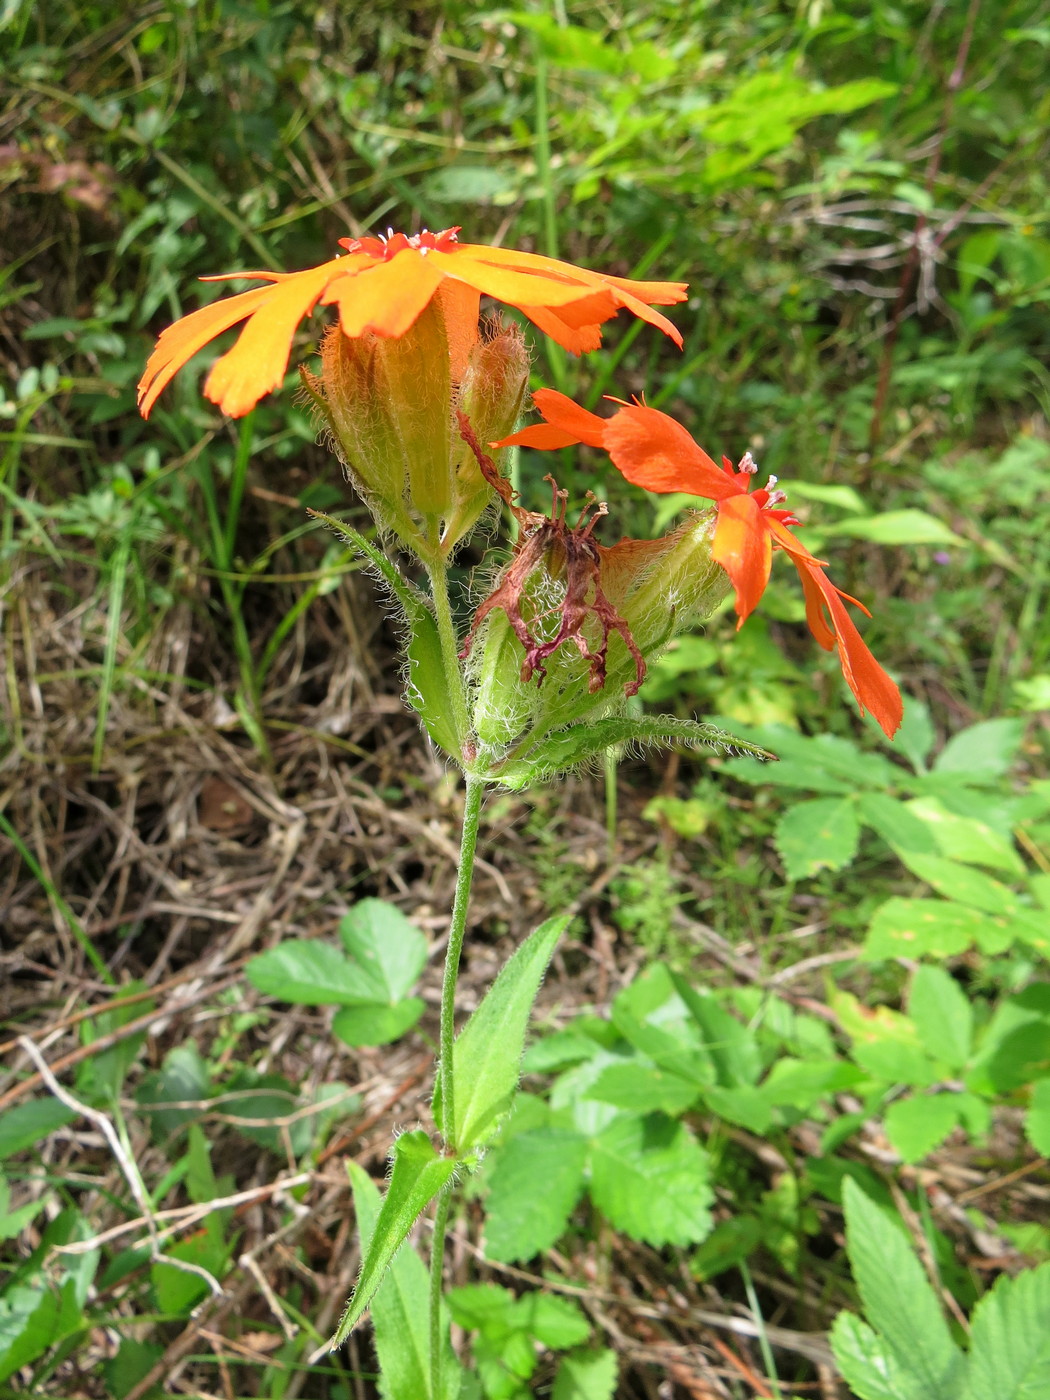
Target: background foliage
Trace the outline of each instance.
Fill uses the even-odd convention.
[[[421,942],[383,897],[434,936],[449,865],[438,838],[456,798],[397,706],[391,644],[350,555],[306,522],[305,506],[359,516],[292,392],[231,425],[200,398],[198,370],[183,372],[146,425],[134,413],[134,387],[157,329],[219,291],[199,274],[319,263],[347,232],[463,224],[464,237],[529,246],[621,274],[687,278],[684,354],[627,324],[609,327],[606,353],[577,362],[537,345],[534,378],[583,397],[638,393],[681,416],[711,453],[750,451],[782,480],[836,579],[874,609],[865,635],[914,701],[895,749],[878,751],[805,631],[797,588],[785,579],[738,636],[725,616],[663,658],[642,695],[649,705],[720,717],[784,755],[779,768],[627,765],[620,773],[621,848],[603,872],[593,784],[489,803],[494,869],[509,898],[479,899],[477,978],[492,981],[485,953],[561,907],[588,914],[554,975],[523,1095],[460,1227],[498,1265],[557,1276],[546,1312],[505,1273],[461,1276],[451,1303],[485,1394],[608,1395],[649,1393],[662,1375],[686,1394],[773,1394],[831,1379],[831,1351],[812,1347],[842,1306],[868,1316],[834,1324],[837,1362],[858,1396],[877,1346],[908,1350],[873,1279],[916,1251],[958,1333],[976,1305],[966,1383],[980,1396],[996,1320],[1013,1340],[1045,1316],[1045,1268],[987,1292],[994,1275],[1050,1257],[1041,1154],[1050,1152],[1046,938],[1050,867],[1045,713],[1050,703],[1047,138],[1050,13],[1044,3],[567,4],[495,11],[464,3],[325,5],[219,0],[139,6],[1,4],[0,547],[5,664],[0,812],[10,1003],[0,1227],[12,1272],[0,1298],[0,1381],[50,1394],[149,1395],[164,1375],[215,1394],[359,1396],[372,1358],[317,1359],[354,1259],[311,1240],[298,1200],[336,1233],[350,1214],[351,1185],[325,1154],[370,1118],[369,1074],[409,1074],[434,1028]],[[161,1263],[143,1227],[105,1242],[99,1232],[143,1215],[98,1126],[40,1088],[26,1097],[20,1031],[77,1060],[66,1085],[139,1158],[150,1209],[182,1211]],[[645,500],[584,453],[557,466],[563,486],[609,497],[615,535],[657,532],[681,502]],[[908,1224],[893,1260],[872,1263],[872,1209]],[[745,1309],[752,1332],[696,1332],[691,1318]],[[303,1180],[259,1204],[207,1207],[283,1177]],[[555,1163],[557,1186],[531,1216],[520,1193]],[[238,1352],[220,1341],[230,1297],[244,1302]],[[519,464],[530,506],[549,462]],[[625,1311],[618,1274],[656,1317]],[[371,940],[401,953],[369,972]],[[253,1250],[280,1297],[264,1301]],[[354,1147],[377,1178],[383,1149]],[[934,1383],[907,1373],[888,1397]],[[964,1365],[945,1331],[944,1366]]]

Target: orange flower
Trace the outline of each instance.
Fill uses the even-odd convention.
[[[726,457],[719,468],[678,422],[663,413],[640,404],[622,405],[610,420],[598,417],[553,390],[538,390],[533,400],[546,422],[506,437],[496,446],[521,445],[550,450],[582,442],[605,450],[627,480],[655,493],[681,492],[715,501],[718,510],[711,557],[727,572],[735,590],[739,628],[754,609],[768,584],[774,547],[789,554],[803,584],[808,627],[825,650],[837,647],[842,672],[863,711],[869,711],[890,738],[902,720],[901,693],[865,645],[842,600],[868,611],[863,605],[834,586],[824,573],[824,562],[814,557],[787,527],[799,524],[789,511],[776,508],[785,498],[772,476],[765,487],[753,492],[755,465],[747,453],[735,469]]]
[[[289,362],[292,338],[301,320],[319,304],[337,306],[341,331],[352,339],[371,333],[384,337],[403,336],[445,281],[456,285],[463,338],[473,341],[482,293],[515,307],[567,350],[579,354],[599,347],[602,323],[624,308],[665,332],[680,348],[683,340],[673,324],[647,304],[670,305],[684,300],[686,284],[636,281],[599,274],[536,254],[457,242],[457,227],[438,233],[338,240],[348,253],[314,268],[289,274],[257,271],[201,279],[214,282],[236,277],[268,284],[207,306],[179,320],[162,333],[139,385],[139,407],[145,417],[173,375],[214,338],[239,322],[248,320],[234,347],[214,364],[205,386],[205,395],[231,417],[246,415],[265,394],[281,386]]]

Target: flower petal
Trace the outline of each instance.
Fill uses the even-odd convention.
[[[594,286],[577,276],[547,275],[543,273],[496,266],[466,254],[462,246],[450,252],[430,251],[425,261],[481,292],[514,306],[562,307],[585,298],[594,298],[595,308],[601,307],[601,312],[590,317],[591,321],[603,321],[615,314],[616,306],[613,290],[602,285]]]
[[[182,318],[162,332],[146,366],[138,386],[139,406],[142,417],[147,418],[158,396],[174,376],[195,354],[212,340],[238,322],[252,315],[274,295],[274,287],[267,285],[206,306]]]
[[[723,500],[743,493],[743,488],[717,466],[680,424],[662,412],[644,406],[628,405],[617,412],[605,427],[604,444],[614,463],[629,482],[657,493],[681,492],[714,500]]]
[[[739,628],[758,604],[769,581],[772,555],[772,539],[761,509],[750,495],[742,494],[729,497],[719,502],[716,527],[712,547],[712,558],[728,573],[736,594],[735,606]]]
[[[687,284],[675,282],[643,282],[595,272],[544,255],[482,245],[458,244],[453,256],[465,253],[479,261],[514,269],[556,277],[565,277],[590,284],[603,284],[614,287],[648,303],[671,305],[683,301],[687,293]]]
[[[250,411],[264,395],[280,386],[287,370],[293,336],[301,320],[312,311],[332,275],[333,263],[294,275],[266,289],[264,306],[252,315],[233,348],[215,363],[205,384],[205,395],[231,417],[240,417]]]
[[[599,324],[595,321],[578,328],[569,324],[562,317],[563,307],[556,311],[532,305],[519,305],[518,309],[538,328],[572,354],[577,355],[588,353],[600,347],[602,338]],[[604,319],[608,319],[616,312],[613,306]]]
[[[405,333],[432,299],[443,279],[441,271],[432,261],[433,254],[423,258],[416,250],[406,250],[388,261],[373,261],[371,266],[360,272],[338,277],[330,283],[322,299],[322,305],[338,305],[341,329],[349,338],[357,338],[368,332],[395,338]]]
[[[808,624],[817,641],[828,651],[836,644],[843,675],[863,712],[870,712],[888,737],[892,738],[902,721],[903,707],[899,689],[875,659],[858,632],[843,602],[845,595],[832,584],[822,569],[796,557],[795,561],[804,589]]]

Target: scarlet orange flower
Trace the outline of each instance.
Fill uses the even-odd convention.
[[[662,330],[681,347],[683,340],[673,324],[647,304],[670,305],[684,300],[686,284],[636,281],[596,273],[541,255],[457,242],[458,227],[435,233],[338,240],[347,253],[317,267],[292,274],[257,271],[204,278],[205,282],[239,278],[267,284],[205,307],[179,320],[162,333],[138,387],[140,411],[147,417],[160,392],[180,368],[215,337],[240,322],[248,321],[233,348],[215,363],[206,382],[204,394],[232,417],[244,416],[267,393],[279,387],[287,370],[293,336],[301,320],[319,304],[337,306],[342,333],[353,339],[368,334],[397,338],[408,330],[444,282],[451,281],[460,295],[460,324],[464,337],[475,338],[480,297],[483,293],[518,309],[539,328],[576,355],[599,347],[602,324],[623,308]]]
[[[789,554],[803,584],[808,627],[825,650],[837,647],[842,672],[863,711],[869,711],[890,738],[897,731],[903,715],[899,690],[865,645],[844,604],[844,600],[867,612],[863,605],[834,586],[824,572],[825,562],[814,557],[788,528],[799,523],[789,511],[778,508],[785,498],[772,476],[764,489],[752,490],[756,468],[748,453],[735,469],[727,457],[719,468],[681,425],[664,413],[640,404],[623,404],[609,420],[589,412],[554,390],[538,390],[533,400],[546,422],[506,437],[496,446],[520,445],[549,450],[582,442],[605,450],[627,480],[655,493],[682,492],[714,501],[718,511],[711,556],[727,572],[735,590],[739,628],[754,609],[768,584],[774,547]]]

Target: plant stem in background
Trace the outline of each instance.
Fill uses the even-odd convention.
[[[446,952],[440,1011],[439,1074],[441,1104],[439,1125],[446,1152],[454,1147],[455,1125],[454,1073],[455,999],[459,966],[465,932],[484,787],[483,780],[467,775],[458,871]],[[435,1215],[431,1250],[430,1289],[430,1338],[431,1396],[440,1396],[442,1344],[441,1331],[442,1276],[444,1247],[453,1184],[451,1180],[439,1195]]]

